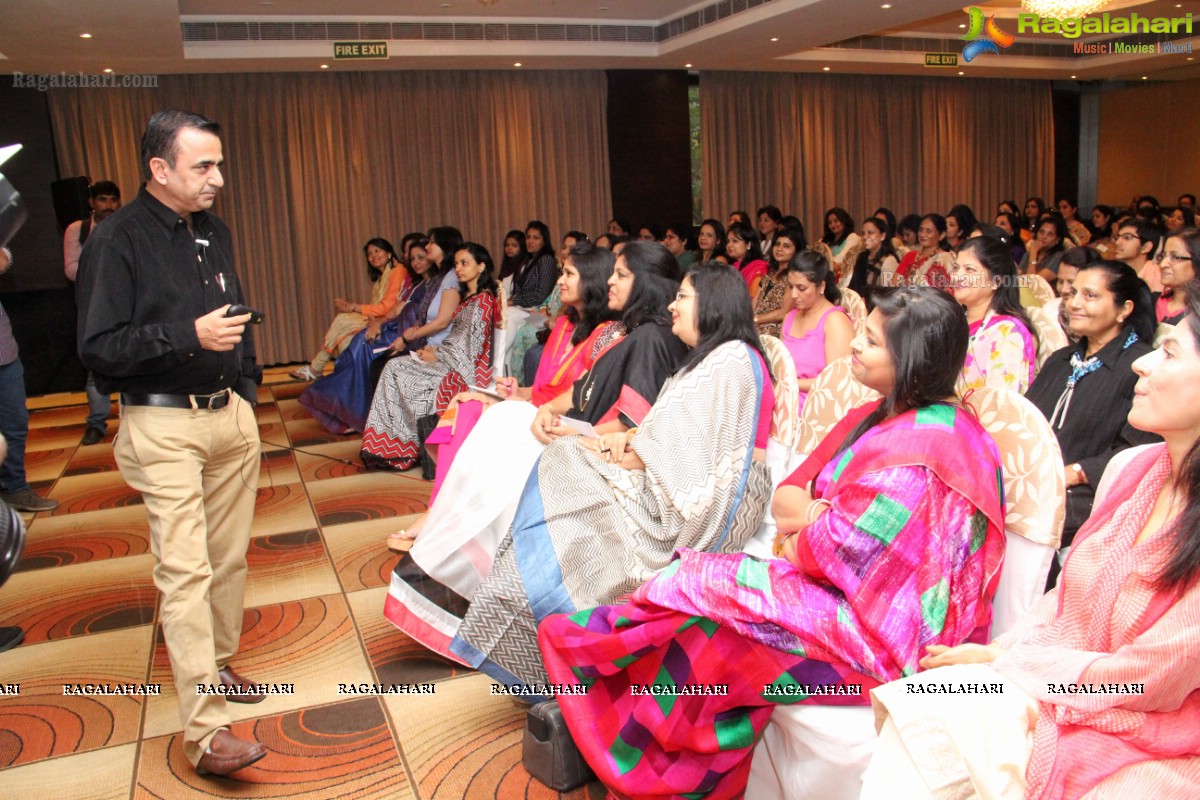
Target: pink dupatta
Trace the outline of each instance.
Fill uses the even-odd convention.
[[[1200,598],[1200,584],[1181,591],[1162,591],[1154,583],[1170,548],[1170,539],[1160,531],[1137,543],[1159,491],[1170,476],[1170,461],[1164,444],[1139,455],[1120,475],[1103,504],[1078,533],[1058,588],[1049,592],[1025,623],[997,640],[1007,651],[993,666],[1040,702],[1040,711],[1027,772],[1027,797],[1042,800],[1080,797],[1128,766],[1143,764],[1147,796],[1157,796],[1154,761],[1200,755]],[[1101,685],[1141,684],[1143,693],[1062,694],[1050,687],[1066,683]],[[1162,766],[1164,786],[1171,768]]]

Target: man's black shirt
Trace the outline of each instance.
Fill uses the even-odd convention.
[[[231,387],[249,401],[256,400],[255,385],[261,380],[251,327],[247,325],[240,345],[225,353],[202,349],[195,330],[195,320],[226,304],[245,302],[235,271],[231,237],[228,227],[212,213],[193,212],[191,231],[182,218],[141,187],[136,199],[116,212],[90,235],[81,254],[77,284],[79,356],[94,373],[101,392],[209,394]]]

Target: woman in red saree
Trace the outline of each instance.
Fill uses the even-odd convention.
[[[497,378],[496,392],[506,398],[527,401],[538,407],[568,391],[576,380],[593,365],[596,355],[619,336],[618,313],[608,308],[607,281],[611,274],[615,258],[610,252],[583,241],[573,246],[565,259],[558,284],[565,313],[560,315],[548,339],[532,387],[519,387],[516,378]],[[430,502],[435,501],[456,454],[483,414],[497,399],[480,393],[467,392],[456,397],[425,444],[437,449],[437,474]],[[420,520],[403,535],[393,534],[388,543],[413,542]]]
[[[986,640],[1003,547],[1003,518],[997,449],[975,419],[954,403],[954,385],[966,351],[966,324],[950,296],[928,288],[909,287],[881,293],[864,337],[854,340],[854,370],[859,380],[884,394],[882,401],[830,435],[845,436],[839,447],[826,446],[777,492],[774,504],[783,558],[762,561],[747,555],[710,555],[682,549],[667,570],[635,592],[630,603],[546,618],[540,628],[540,645],[551,683],[588,686],[586,694],[559,697],[563,714],[584,756],[615,797],[742,797],[754,746],[776,703],[863,704],[871,687],[914,672],[926,644]],[[812,493],[802,486],[815,475]]]
[[[1195,402],[1195,388],[1200,382],[1200,303],[1189,291],[1190,315],[1154,350],[1133,363],[1139,377],[1128,421],[1134,427],[1163,436],[1164,443],[1147,447],[1122,469],[1076,537],[1057,587],[1047,593],[1031,615],[991,644],[932,649],[921,665],[934,668],[918,678],[945,683],[998,681],[1005,687],[1001,694],[956,696],[954,703],[936,704],[904,682],[881,687],[872,697],[883,725],[879,749],[864,778],[864,798],[907,796],[1020,796],[1042,800],[1062,798],[1144,798],[1191,800],[1200,788],[1200,538],[1200,407]]]

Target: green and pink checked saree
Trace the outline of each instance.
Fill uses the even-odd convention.
[[[915,672],[926,645],[986,641],[1004,545],[999,458],[994,444],[971,414],[949,405],[936,405],[887,419],[825,465],[815,482],[815,493],[833,504],[805,533],[818,578],[784,561],[682,550],[666,570],[635,593],[629,603],[548,617],[540,627],[540,644],[551,682],[588,685],[588,694],[558,698],[573,736],[592,767],[616,797],[734,798],[744,793],[753,748],[776,703],[807,702],[865,704],[871,687]]]

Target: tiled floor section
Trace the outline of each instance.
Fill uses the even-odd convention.
[[[357,464],[358,439],[325,433],[295,400],[304,387],[276,368],[260,391],[257,413],[263,445],[263,461],[250,551],[244,631],[237,666],[248,677],[294,684],[294,694],[272,696],[260,705],[232,705],[235,733],[267,744],[269,755],[233,780],[199,777],[183,757],[174,683],[159,632],[148,527],[140,498],[121,481],[112,454],[113,421],[103,443],[79,447],[87,412],[82,394],[33,399],[27,464],[32,484],[62,504],[54,514],[24,515],[30,528],[23,561],[0,593],[0,625],[19,624],[27,631],[24,645],[0,656],[0,684],[20,683],[20,695],[0,698],[0,795],[28,800],[115,800],[234,797],[309,800],[489,800],[592,799],[604,796],[598,784],[562,796],[532,779],[520,765],[523,710],[490,693],[490,679],[437,658],[394,628],[381,614],[393,560],[381,540],[427,506],[430,485],[410,475],[370,473]],[[339,693],[339,683],[433,683],[434,694],[358,698]],[[63,684],[162,684],[160,697],[66,695]]]

